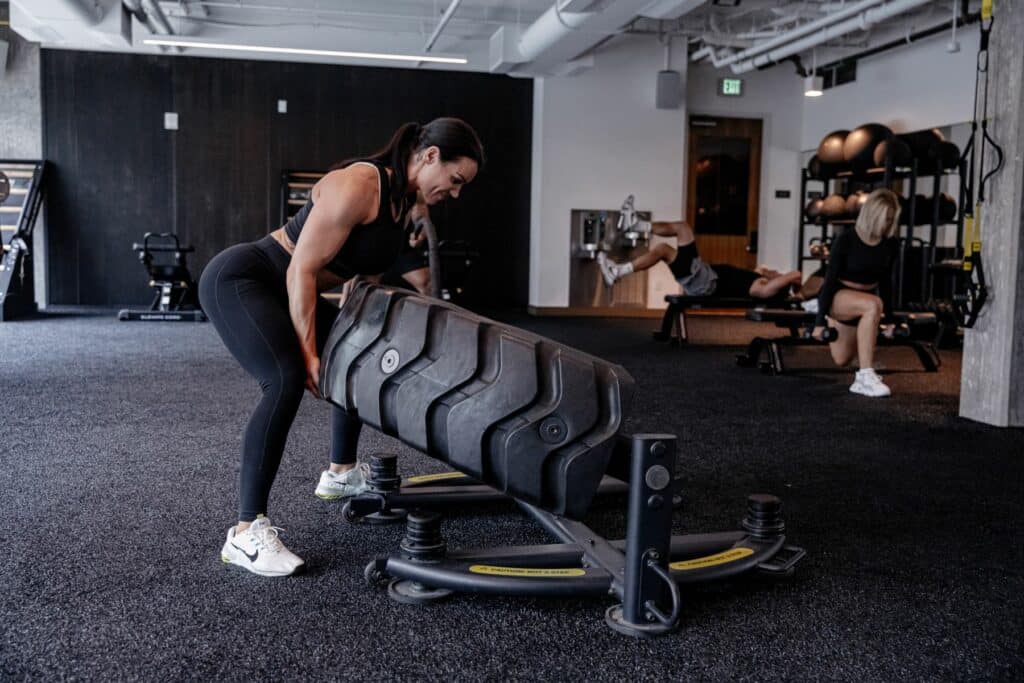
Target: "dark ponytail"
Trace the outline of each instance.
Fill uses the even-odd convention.
[[[476,162],[480,171],[484,167],[485,157],[482,144],[477,134],[470,125],[460,119],[449,117],[436,118],[424,126],[414,122],[406,123],[397,129],[386,146],[370,156],[347,160],[333,166],[330,170],[342,168],[358,161],[369,161],[391,167],[393,174],[390,196],[391,203],[396,206],[402,206],[407,190],[408,181],[407,170],[409,159],[418,152],[432,146],[439,147],[441,161],[447,162],[464,156]]]

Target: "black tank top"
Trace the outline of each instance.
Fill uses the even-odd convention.
[[[339,251],[327,265],[326,269],[345,279],[358,275],[375,275],[383,272],[396,260],[406,239],[404,225],[408,209],[404,208],[397,221],[393,218],[390,202],[390,180],[383,164],[368,161],[355,163],[370,163],[377,169],[380,185],[380,198],[377,216],[371,223],[356,225]],[[285,225],[285,231],[292,243],[296,243],[314,204],[311,196],[309,200]]]

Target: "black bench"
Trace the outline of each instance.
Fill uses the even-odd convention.
[[[746,320],[771,323],[790,332],[786,337],[755,337],[749,344],[746,352],[737,356],[737,364],[743,367],[757,367],[767,374],[778,375],[786,372],[781,348],[788,346],[826,346],[829,342],[811,337],[817,314],[799,310],[757,308],[746,311]],[[903,346],[913,350],[926,372],[936,372],[942,363],[934,343],[920,339],[919,330],[932,329],[941,324],[936,315],[929,312],[895,312],[883,322],[896,324],[895,334],[890,338],[879,333],[878,346]],[[935,338],[941,337],[941,329]]]
[[[778,299],[769,300],[755,299],[750,297],[736,298],[723,298],[711,296],[689,296],[681,294],[665,295],[665,300],[668,304],[663,317],[660,329],[652,333],[653,338],[657,341],[669,342],[674,347],[688,342],[686,311],[708,308],[738,309],[745,310],[760,306],[777,306],[785,301]]]
[[[559,542],[555,544],[448,551],[437,514],[410,512],[400,552],[375,558],[364,571],[371,584],[386,584],[392,599],[408,603],[431,602],[457,591],[510,595],[556,596],[615,595],[622,602],[606,611],[606,623],[613,629],[636,636],[664,633],[678,626],[682,604],[678,585],[726,578],[749,572],[787,577],[805,551],[786,544],[780,500],[770,495],[750,496],[740,531],[672,537],[672,498],[677,491],[675,436],[668,434],[623,435],[619,431],[636,384],[623,368],[540,336],[478,316],[443,301],[363,283],[348,297],[325,345],[320,382],[324,397],[368,424],[510,496]],[[629,495],[626,539],[609,541],[580,521],[606,473],[628,482]]]

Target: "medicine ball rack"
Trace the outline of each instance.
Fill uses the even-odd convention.
[[[958,203],[953,221],[941,220],[941,182],[944,177],[953,176],[966,177],[965,160],[959,160],[955,167],[921,173],[916,157],[906,166],[896,166],[890,155],[885,166],[859,170],[845,170],[813,176],[806,168],[801,170],[801,201],[806,202],[814,198],[808,196],[810,183],[821,183],[822,198],[837,192],[843,182],[844,196],[858,189],[875,189],[886,186],[906,199],[905,215],[901,217],[900,249],[894,286],[895,299],[894,303],[897,308],[932,306],[936,294],[932,269],[937,261],[938,228],[949,225],[956,225],[955,255],[959,257],[963,252],[963,200]],[[820,232],[814,239],[826,244],[836,233],[834,228],[844,229],[855,224],[855,218],[808,217],[801,205],[798,226],[798,243],[797,266],[801,271],[805,262],[820,258],[806,252],[809,232],[816,227]],[[915,242],[922,251],[922,263],[920,271],[920,301],[908,301],[911,295],[907,292],[907,251]],[[931,219],[918,222],[916,198],[919,181],[928,177],[932,178]],[[926,241],[915,236],[915,229],[927,225],[930,231]]]

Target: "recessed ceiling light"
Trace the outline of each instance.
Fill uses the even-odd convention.
[[[468,60],[463,58],[367,52],[325,50],[233,44],[212,43],[170,39],[144,39],[143,43],[149,45],[177,47],[187,47],[203,49],[284,54],[292,54],[314,56],[399,61],[441,63],[448,64],[467,64]]]

